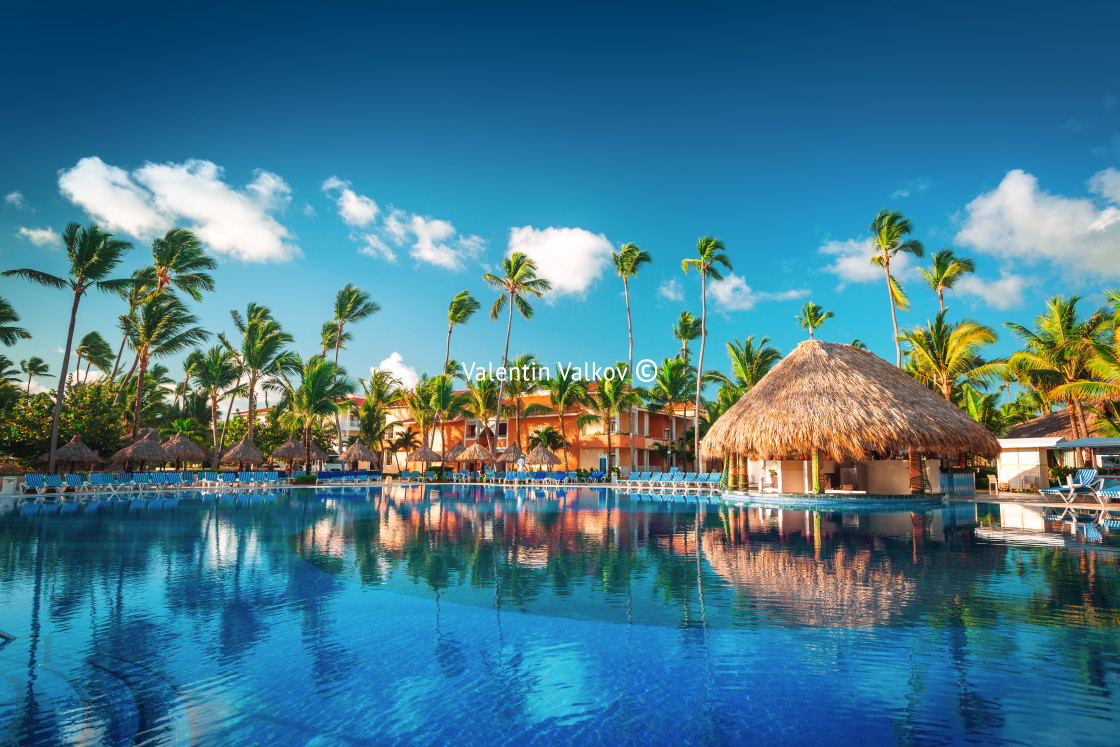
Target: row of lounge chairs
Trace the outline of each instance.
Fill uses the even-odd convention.
[[[1091,496],[1103,506],[1109,505],[1113,499],[1120,498],[1120,485],[1106,486],[1105,478],[1098,476],[1098,470],[1090,468],[1079,469],[1073,476],[1067,476],[1067,484],[1043,489],[1038,492],[1044,495],[1061,497],[1066,504],[1071,504],[1080,496]]]
[[[594,483],[604,481],[606,472],[593,472],[581,479],[575,472],[553,471],[498,471],[488,470],[484,472],[468,471],[457,471],[450,474],[451,481],[455,483],[479,482],[497,484],[568,484],[582,482]],[[405,470],[400,473],[400,482],[430,482],[437,479],[436,471],[430,470],[425,473]]]
[[[317,480],[321,482],[332,483],[357,484],[380,483],[382,479],[381,471],[359,470],[354,471],[321,471],[316,474]],[[292,477],[305,474],[305,472],[295,471]]]
[[[266,487],[284,484],[287,478],[274,471],[216,473],[203,471],[198,472],[106,473],[90,473],[88,477],[78,474],[53,475],[29,474],[24,479],[23,488],[24,494],[33,493],[39,495],[65,493],[107,492],[111,493],[150,490],[234,486]]]
[[[656,488],[678,490],[716,490],[720,488],[722,483],[722,473],[718,472],[703,473],[671,471],[669,472],[632,472],[620,483],[629,487],[644,488]]]

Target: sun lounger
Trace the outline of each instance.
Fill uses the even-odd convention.
[[[43,475],[37,474],[27,474],[24,479],[23,488],[24,493],[40,494],[46,492],[46,486]]]
[[[115,483],[112,475],[104,473],[92,473],[90,476],[90,481],[94,490],[103,491],[107,491],[115,493],[119,488]]]
[[[1096,469],[1086,468],[1078,470],[1074,476],[1067,478],[1067,484],[1063,486],[1057,486],[1040,490],[1041,494],[1049,496],[1060,496],[1066,504],[1072,503],[1078,495],[1091,495],[1100,500],[1099,493],[1104,484],[1104,479],[1099,477]]]
[[[91,485],[88,481],[84,480],[80,475],[72,474],[67,474],[63,476],[66,486],[72,488],[76,492],[84,492],[90,489]]]

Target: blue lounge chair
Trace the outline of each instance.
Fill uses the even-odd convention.
[[[90,482],[83,479],[80,475],[72,474],[66,474],[63,479],[66,485],[74,490],[74,492],[84,492],[88,490],[92,487]]]
[[[223,473],[217,476],[221,484],[225,486],[232,486],[236,485],[238,477],[236,473]]]
[[[44,482],[46,487],[53,490],[57,493],[62,493],[67,487],[63,480],[62,476],[57,474],[44,475]]]
[[[116,492],[119,488],[115,483],[112,475],[104,473],[92,473],[90,476],[90,481],[94,490],[103,491]]]
[[[41,494],[46,492],[47,487],[44,480],[44,475],[35,473],[37,474],[27,474],[24,479],[23,486],[24,493],[28,493]]]
[[[1098,477],[1097,469],[1086,468],[1078,470],[1074,476],[1067,478],[1067,484],[1063,486],[1057,486],[1040,490],[1041,494],[1051,496],[1060,496],[1066,504],[1070,504],[1078,495],[1091,495],[1099,499],[1099,490],[1103,487],[1104,479]]]

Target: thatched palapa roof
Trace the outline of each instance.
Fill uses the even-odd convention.
[[[166,456],[171,460],[193,462],[202,462],[210,459],[210,452],[194,442],[182,432],[178,432],[163,443],[162,447]]]
[[[815,449],[838,460],[865,459],[869,453],[915,449],[923,451],[967,452],[988,456],[998,455],[1000,448],[996,438],[957,407],[878,356],[848,345],[811,340],[803,342],[712,425],[701,444],[702,456],[717,459],[732,453],[758,458],[776,458],[810,453]]]
[[[263,455],[259,449],[247,434],[235,444],[224,451],[220,460],[225,463],[252,463],[257,464],[264,461]]]
[[[425,446],[421,447],[406,456],[406,461],[411,462],[429,462],[440,461],[440,455]]]
[[[443,456],[443,461],[459,461],[462,454],[466,451],[466,447],[461,442],[456,444],[446,451]]]
[[[505,449],[496,456],[496,461],[503,462],[515,462],[525,454],[516,443],[512,443]]]
[[[275,459],[284,459],[298,461],[302,461],[306,458],[307,450],[301,441],[295,437],[291,437],[272,452],[271,457]],[[312,442],[310,457],[312,461],[320,461],[326,459],[327,455]]]
[[[162,462],[168,460],[158,439],[158,431],[154,429],[148,429],[147,433],[113,455],[111,461],[116,463],[137,462]]]
[[[559,464],[561,461],[554,453],[542,444],[533,449],[526,458],[526,463],[536,465],[552,465]]]
[[[376,461],[378,457],[377,453],[375,452],[358,439],[340,455],[340,462],[353,462],[364,461],[369,462]]]
[[[493,456],[490,451],[477,442],[464,451],[459,457],[459,461],[473,461],[478,460],[483,461],[487,461],[491,460]]]
[[[27,471],[21,467],[10,459],[5,459],[0,462],[0,474],[12,475],[23,474]]]
[[[56,461],[70,463],[100,463],[104,461],[98,454],[82,441],[80,436],[75,435],[68,443],[57,449],[56,454]]]

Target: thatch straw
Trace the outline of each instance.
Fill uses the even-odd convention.
[[[907,450],[965,452],[995,457],[1001,450],[997,440],[964,412],[873,353],[842,344],[811,340],[803,342],[712,425],[701,444],[701,454],[707,458],[720,458],[730,453],[756,458],[776,458],[810,453],[815,449],[838,460],[865,459],[869,453]]]
[[[221,461],[225,463],[250,463],[257,464],[264,461],[263,455],[259,449],[247,434],[235,444],[223,452]]]
[[[60,462],[89,464],[100,463],[104,461],[98,454],[82,441],[80,436],[75,435],[68,443],[59,448],[56,452],[56,461]]]
[[[139,428],[135,437],[134,441],[146,438],[158,438],[159,434],[159,429],[155,428]]]
[[[110,461],[123,463],[130,462],[163,462],[168,460],[158,439],[158,431],[154,429],[148,429],[146,435],[136,440],[131,444],[115,453]]]
[[[303,443],[295,437],[291,437],[271,453],[271,458],[276,459],[283,459],[303,462],[307,455],[307,450]],[[321,461],[328,456],[312,442],[310,457],[312,461]]]
[[[478,443],[476,443],[466,449],[463,453],[459,455],[459,461],[465,462],[468,461],[488,461],[492,459],[492,455],[490,451]]]
[[[23,474],[27,471],[9,459],[5,459],[0,462],[0,474],[14,475],[17,474]]]
[[[168,458],[180,462],[202,462],[210,459],[210,452],[193,441],[183,433],[179,432],[174,435],[163,444],[163,449]]]
[[[358,439],[346,449],[340,457],[339,461],[343,463],[363,461],[370,462],[375,462],[379,455]]]
[[[512,443],[505,449],[496,456],[495,460],[499,462],[515,462],[525,455],[516,443]]]
[[[466,447],[461,442],[456,444],[446,451],[443,456],[443,461],[460,461],[461,455],[466,451]]]
[[[411,462],[431,462],[440,461],[440,455],[425,446],[423,446],[407,455],[406,461]]]
[[[484,426],[479,432],[477,436],[477,443],[481,445],[488,450],[492,450],[495,446],[496,442],[493,432],[488,426]]]
[[[543,444],[541,444],[534,448],[526,458],[526,463],[534,465],[553,465],[561,463],[561,459]]]

